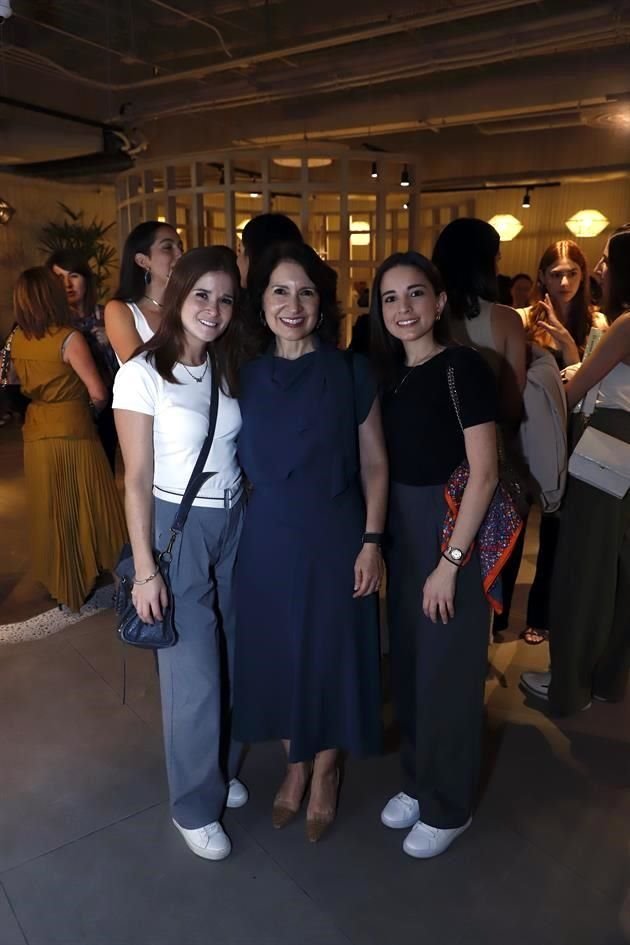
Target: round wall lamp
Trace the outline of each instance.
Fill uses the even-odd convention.
[[[602,213],[597,210],[591,209],[585,209],[576,213],[564,223],[573,235],[579,238],[591,238],[600,234],[608,225],[609,221]]]
[[[522,223],[515,217],[511,214],[499,214],[494,216],[488,221],[498,232],[502,242],[507,242],[513,240],[519,234],[523,227]]]

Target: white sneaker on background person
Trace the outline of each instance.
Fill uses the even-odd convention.
[[[400,792],[389,800],[381,812],[381,822],[387,827],[393,829],[402,829],[410,827],[418,821],[419,817],[419,806],[417,800],[403,792]]]
[[[525,672],[521,674],[520,679],[521,684],[526,691],[542,699],[547,700],[551,679],[551,674],[549,671],[545,672],[535,672]]]
[[[239,808],[245,805],[249,798],[249,792],[245,785],[237,778],[234,778],[229,781],[226,806],[231,809]]]
[[[403,842],[403,850],[406,854],[415,858],[431,858],[439,855],[446,851],[456,838],[468,828],[472,822],[471,816],[466,823],[460,827],[443,829],[434,827],[419,820],[414,826]]]
[[[218,821],[199,828],[188,829],[183,827],[173,820],[175,826],[181,834],[190,850],[198,856],[205,859],[218,861],[225,858],[231,853],[231,842]]]

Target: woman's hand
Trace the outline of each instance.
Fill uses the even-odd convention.
[[[354,572],[354,589],[353,598],[363,597],[379,590],[383,574],[383,560],[379,546],[374,543],[365,543],[355,561]]]
[[[570,333],[557,317],[549,295],[547,293],[541,303],[544,307],[547,313],[547,318],[543,321],[541,318],[538,323],[548,332],[561,350],[565,364],[573,364],[580,361],[580,357],[578,349],[573,338]]]
[[[153,624],[155,620],[160,621],[168,604],[168,593],[162,576],[158,573],[149,583],[138,585],[134,583],[132,591],[132,600],[139,617],[144,623]]]
[[[423,588],[423,612],[434,624],[441,620],[444,625],[455,615],[454,602],[458,567],[442,558],[441,558],[436,568],[428,577]]]

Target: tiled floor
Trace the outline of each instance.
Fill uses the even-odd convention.
[[[145,654],[128,650],[128,699],[121,704],[123,650],[114,637],[112,614],[106,611],[44,640],[0,647],[0,945],[343,945],[621,945],[630,941],[630,727],[629,706],[600,705],[561,725],[524,698],[517,685],[521,669],[545,665],[545,647],[530,648],[512,638],[491,648],[492,671],[488,682],[487,769],[474,825],[443,857],[427,862],[412,861],[400,852],[403,834],[379,826],[380,805],[398,788],[396,754],[347,765],[337,822],[329,835],[316,847],[305,842],[303,819],[277,833],[270,825],[270,804],[283,767],[278,746],[257,746],[246,757],[242,774],[252,793],[248,806],[224,816],[234,847],[231,858],[218,864],[199,860],[188,851],[169,821],[163,770],[158,695],[152,660]],[[1,564],[0,582],[17,614],[15,587],[25,587],[26,549],[19,522],[24,506],[16,439],[0,433],[0,512],[4,534],[14,545]],[[526,580],[531,576],[532,550],[530,543],[518,590],[514,627],[520,629]],[[18,604],[24,610],[45,598],[37,589]]]

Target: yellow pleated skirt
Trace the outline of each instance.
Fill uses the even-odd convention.
[[[24,442],[24,463],[31,523],[31,558],[34,577],[44,585],[54,599],[75,611],[79,609],[90,592],[99,573],[113,568],[126,538],[126,529],[122,505],[113,477],[100,441],[96,438],[53,437]]]

